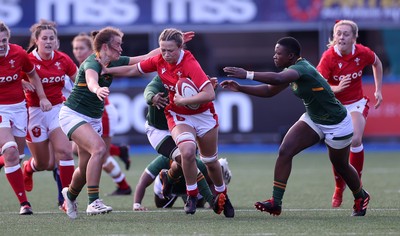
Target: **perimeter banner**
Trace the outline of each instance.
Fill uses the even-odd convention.
[[[148,26],[157,26],[174,25],[178,27],[184,25],[207,27],[211,25],[258,26],[271,23],[276,24],[287,24],[291,27],[297,27],[291,23],[302,23],[298,28],[306,27],[305,23],[332,22],[337,19],[353,19],[360,23],[364,22],[368,23],[391,24],[397,25],[400,21],[400,14],[399,1],[373,0],[344,1],[334,0],[290,0],[276,1],[254,0],[130,0],[61,0],[0,0],[0,20],[4,22],[15,31],[27,31],[30,26],[41,19],[53,20],[58,24],[59,34],[75,34],[80,32],[111,25],[123,28],[125,32],[148,32],[154,29]],[[221,27],[222,31],[227,27]]]

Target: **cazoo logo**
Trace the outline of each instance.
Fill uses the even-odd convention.
[[[0,77],[0,83],[9,82],[16,81],[18,78],[18,74],[14,74],[13,76],[6,76]]]
[[[61,82],[65,80],[65,75],[63,75],[61,76],[52,77],[46,78],[42,78],[42,83],[57,83]]]
[[[350,77],[351,79],[355,79],[362,76],[362,70],[358,71],[360,72],[355,72],[351,74],[342,75],[338,76],[338,75],[333,76],[333,79],[337,81],[340,81],[346,78]]]

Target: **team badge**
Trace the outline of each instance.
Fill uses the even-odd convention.
[[[61,71],[61,66],[60,68],[61,63],[60,62],[56,62],[55,65],[59,71],[60,69]]]
[[[9,62],[11,66],[11,68],[14,68],[15,67],[14,63],[15,65],[15,60],[11,59]]]
[[[357,66],[359,66],[360,59],[358,57],[353,61],[355,61]]]
[[[32,133],[34,137],[40,137],[41,135],[41,129],[37,126],[36,126],[32,128]]]

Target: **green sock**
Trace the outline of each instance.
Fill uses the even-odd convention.
[[[273,195],[274,203],[278,205],[281,205],[286,186],[286,183],[283,183],[278,181],[274,181],[273,191]]]
[[[199,191],[199,192],[210,205],[214,204],[213,203],[213,195],[205,178],[204,179],[204,175],[200,172],[197,177],[197,183]]]
[[[87,187],[89,203],[90,204],[96,200],[99,199],[99,186],[89,186]]]
[[[79,191],[75,189],[70,186],[67,192],[67,197],[72,201],[76,200],[77,196],[78,197],[80,190]]]

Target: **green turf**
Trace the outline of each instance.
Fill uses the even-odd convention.
[[[400,235],[400,156],[398,152],[384,153],[373,153],[367,151],[363,179],[364,185],[371,195],[370,207],[365,217],[350,217],[353,200],[350,191],[346,190],[342,208],[334,210],[330,208],[331,195],[334,187],[331,166],[325,153],[304,153],[295,158],[291,177],[283,201],[283,212],[278,218],[256,211],[253,207],[254,202],[271,197],[275,154],[220,154],[221,157],[227,157],[233,176],[229,189],[229,195],[236,209],[235,219],[227,219],[208,210],[198,209],[195,215],[187,215],[182,211],[183,203],[179,199],[175,204],[175,208],[168,210],[157,210],[153,203],[152,187],[148,188],[143,204],[149,208],[150,212],[132,212],[133,196],[115,197],[104,196],[103,194],[114,191],[114,185],[110,178],[103,174],[101,185],[101,194],[105,203],[113,206],[114,212],[106,215],[92,216],[85,216],[87,200],[85,188],[78,199],[79,218],[75,220],[71,220],[56,208],[56,187],[50,172],[35,173],[34,178],[34,189],[28,196],[35,214],[31,216],[21,216],[17,214],[19,207],[2,170],[0,200],[0,235],[162,235],[359,235]],[[131,170],[125,171],[129,183],[134,187],[145,166],[152,160],[152,155],[138,156],[134,155]]]

